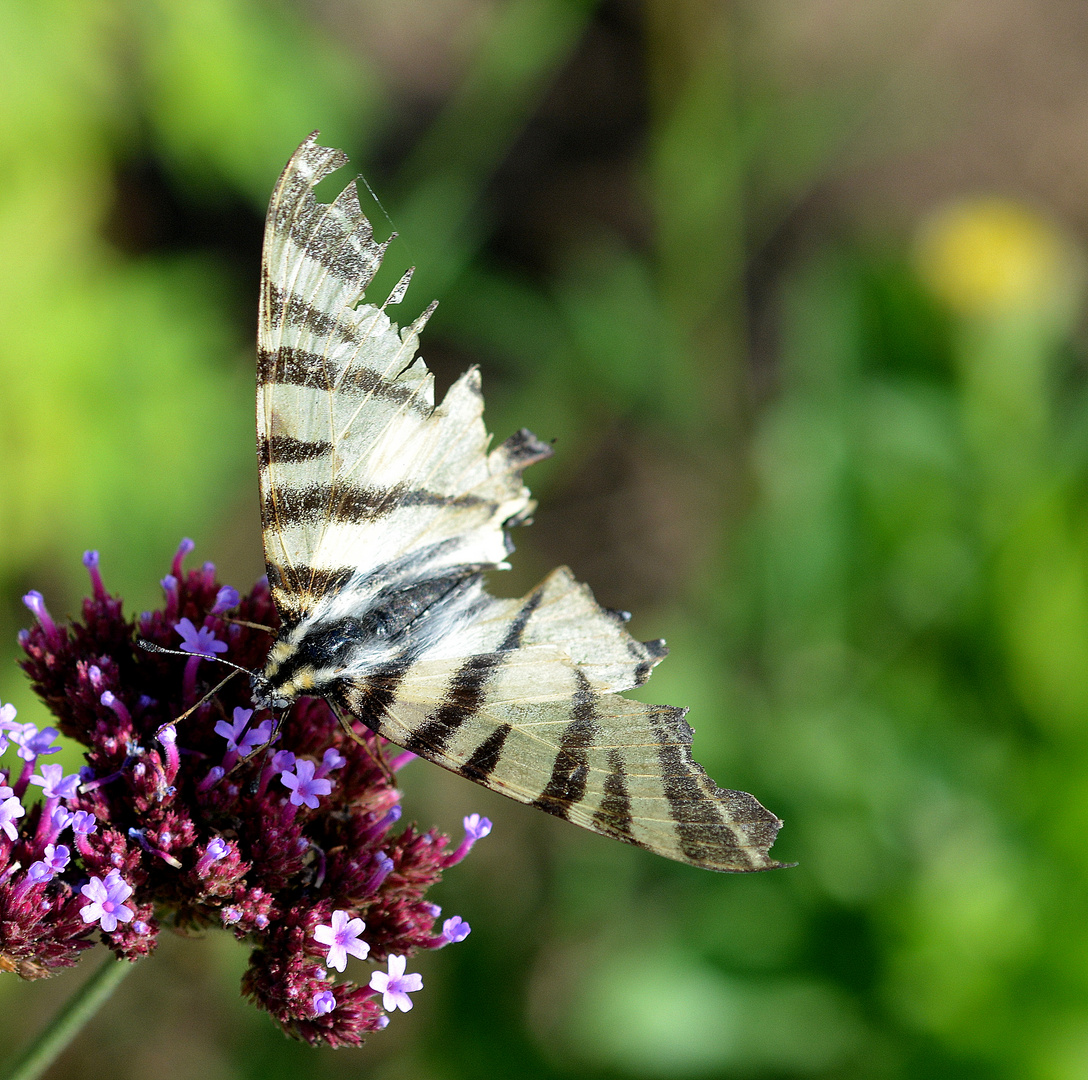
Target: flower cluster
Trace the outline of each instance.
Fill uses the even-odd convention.
[[[405,970],[408,955],[465,939],[469,925],[456,916],[435,927],[441,911],[424,894],[491,826],[476,814],[465,819],[465,840],[451,852],[446,836],[411,825],[393,831],[402,814],[393,774],[412,758],[364,729],[350,738],[322,699],[303,699],[282,718],[255,712],[246,677],[232,678],[201,702],[224,674],[216,655],[252,671],[262,667],[278,617],[264,580],[245,597],[218,583],[212,564],[184,573],[182,564],[193,543],[184,540],[162,585],[166,604],[130,622],[103,583],[94,551],[83,556],[93,584],[79,620],[66,627],[54,622],[38,592],[24,598],[37,623],[20,634],[25,669],[58,728],[20,724],[11,705],[0,707],[0,942],[0,968],[34,979],[70,965],[98,938],[131,962],[152,952],[161,925],[184,929],[222,926],[253,947],[242,990],[294,1036],[312,1043],[357,1045],[366,1032],[385,1028],[390,1011],[409,1009],[422,978]],[[44,760],[57,751],[57,731],[83,745],[86,763],[76,776]],[[388,967],[371,973],[368,984],[334,980],[331,968],[343,973],[349,955]],[[137,640],[191,654],[186,658],[145,650]],[[26,800],[31,784],[41,788],[41,802]]]

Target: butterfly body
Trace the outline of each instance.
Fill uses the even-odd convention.
[[[590,829],[679,860],[717,870],[750,871],[781,865],[766,855],[781,823],[749,794],[719,789],[692,759],[685,710],[633,701],[620,692],[642,684],[666,652],[662,641],[638,642],[627,633],[624,614],[604,610],[564,567],[520,600],[496,599],[485,590],[485,573],[507,568],[510,527],[526,522],[534,505],[521,477],[524,469],[552,451],[524,428],[493,449],[483,423],[479,373],[471,368],[436,403],[432,376],[416,353],[419,333],[435,305],[403,329],[390,322],[385,308],[403,299],[410,271],[380,307],[362,301],[384,253],[361,209],[352,183],[330,204],[316,202],[311,189],[347,158],[309,137],[293,156],[274,190],[266,226],[258,351],[257,438],[266,567],[282,626],[253,688],[256,702],[280,710],[303,695],[324,697],[343,716],[464,777]]]

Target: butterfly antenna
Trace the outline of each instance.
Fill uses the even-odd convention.
[[[234,668],[236,672],[247,674],[261,682],[265,682],[262,677],[249,669],[213,654],[206,654],[201,652],[172,649],[161,646],[141,638],[136,638],[136,644],[145,650],[150,652],[187,657],[198,656],[204,659],[211,660]]]
[[[258,623],[224,615],[220,615],[219,618],[236,625],[238,625],[272,634],[276,632],[274,628]]]
[[[180,723],[211,698],[229,681],[241,672],[247,670],[236,665],[232,665],[237,669],[228,674],[224,679],[192,706],[179,716],[160,726],[156,732],[156,737],[160,736],[165,729]]]
[[[161,734],[166,728],[185,719],[212,697],[231,679],[239,673],[246,674],[258,682],[265,683],[263,677],[247,668],[212,654],[173,649],[161,646],[142,638],[136,638],[137,645],[146,651],[162,654],[187,657],[198,656],[204,659],[212,660],[232,668],[232,672],[185,712],[157,729],[156,735]]]

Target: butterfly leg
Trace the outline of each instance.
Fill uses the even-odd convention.
[[[360,745],[364,746],[390,786],[395,786],[395,780],[393,772],[383,754],[380,744],[373,744],[353,729],[352,720],[356,718],[350,714],[346,715],[341,710],[329,704],[341,726],[351,739]]]

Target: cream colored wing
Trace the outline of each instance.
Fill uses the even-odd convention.
[[[521,601],[491,600],[457,638],[449,634],[421,655],[345,682],[339,702],[389,740],[478,783],[591,830],[700,867],[724,871],[762,870],[782,865],[767,856],[781,822],[748,793],[719,789],[691,756],[692,731],[683,718],[686,710],[637,702],[615,692],[641,683],[665,653],[662,642],[638,643],[626,633],[621,616],[601,610],[588,591],[563,567]]]
[[[520,471],[552,451],[523,430],[489,454],[478,371],[466,372],[435,407],[433,378],[416,354],[419,333],[434,305],[403,331],[390,321],[384,308],[404,295],[410,271],[382,307],[360,302],[385,252],[361,211],[353,182],[330,205],[315,201],[312,187],[348,159],[339,151],[317,146],[314,134],[293,155],[273,192],[266,225],[259,318],[257,432],[265,555],[273,596],[285,621],[297,621],[311,611],[322,597],[382,566],[409,560],[413,578],[437,577],[452,567],[502,566],[509,549],[502,525],[527,514],[531,505]]]

